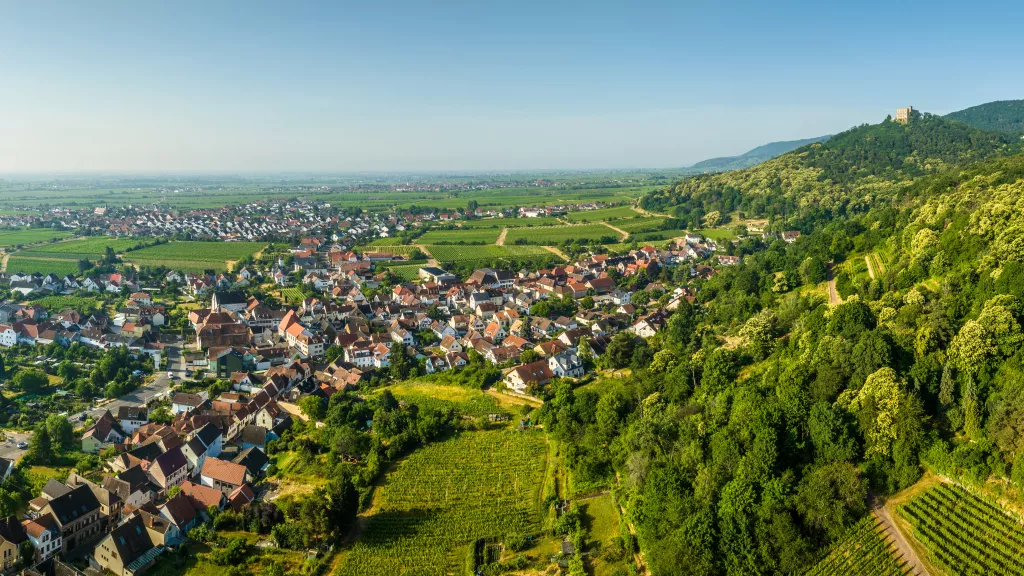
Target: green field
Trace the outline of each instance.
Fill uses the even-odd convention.
[[[463,228],[491,228],[514,227],[524,227],[554,225],[559,223],[557,218],[551,217],[538,217],[536,218],[495,218],[485,219],[463,220],[460,223]]]
[[[303,301],[305,296],[299,288],[290,287],[288,288],[283,288],[280,290],[282,298],[289,304],[296,305],[294,304],[299,304]]]
[[[490,414],[506,412],[498,404],[495,398],[479,390],[463,386],[434,384],[427,382],[410,382],[379,389],[374,392],[374,396],[378,395],[385,389],[390,390],[398,400],[417,405],[422,409],[432,409],[445,410],[451,408],[465,416],[478,417]]]
[[[578,240],[597,241],[603,239],[610,239],[609,243],[619,242],[620,234],[608,227],[601,224],[585,224],[576,226],[567,226],[545,227],[522,229],[509,229],[505,239],[505,245],[515,244],[521,241],[531,244],[540,245],[561,245],[568,241]]]
[[[55,239],[61,239],[72,235],[71,231],[64,231],[41,228],[34,229],[0,229],[0,247],[7,247],[40,242],[46,242]]]
[[[731,228],[714,228],[712,229],[706,229],[696,230],[695,233],[699,234],[709,239],[717,241],[730,240],[736,238],[736,232]]]
[[[199,271],[210,269],[227,271],[227,261],[235,261],[260,251],[267,244],[259,242],[208,242],[185,241],[166,243],[125,253],[124,260],[141,266],[164,266],[172,269],[188,271]]]
[[[496,228],[475,228],[477,229],[457,230],[432,230],[419,237],[417,241],[423,244],[457,244],[461,243],[472,244],[492,244],[496,241],[500,234],[500,230]]]
[[[589,210],[572,212],[568,213],[564,218],[573,222],[598,222],[613,219],[618,219],[635,217],[639,214],[628,205]]]
[[[547,448],[543,433],[538,431],[524,432],[502,431],[464,432],[452,439],[417,450],[388,475],[375,500],[375,505],[357,542],[347,554],[337,573],[343,576],[370,576],[407,574],[443,576],[466,573],[467,549],[478,538],[536,534],[541,531],[543,519],[540,500]]]
[[[377,248],[383,246],[394,246],[399,245],[403,242],[401,238],[379,238],[372,241],[367,245]]]
[[[549,251],[539,246],[511,246],[507,245],[499,246],[490,245],[480,246],[437,245],[424,247],[439,263],[456,262],[463,262],[481,260],[489,260],[501,258],[518,259],[529,259],[556,256]]]
[[[79,271],[77,260],[35,258],[31,257],[26,257],[16,254],[9,257],[6,270],[8,274],[17,272],[30,273],[38,272],[45,275],[46,274],[52,273],[62,276],[68,274],[78,275]]]
[[[909,573],[909,568],[898,560],[886,537],[877,524],[877,520],[872,516],[867,516],[853,527],[847,537],[839,542],[826,557],[807,573],[807,576],[855,576],[865,574],[884,576],[899,576]]]
[[[614,226],[630,233],[659,231],[667,218],[654,216],[656,217],[640,217],[624,219],[611,222]]]

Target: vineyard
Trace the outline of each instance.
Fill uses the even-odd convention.
[[[23,250],[18,254],[35,255],[73,259],[94,259],[104,255],[108,246],[116,253],[122,253],[139,245],[142,241],[133,239],[121,239],[109,237],[91,237],[33,247]]]
[[[561,245],[568,241],[579,240],[585,240],[598,241],[606,238],[609,243],[619,242],[619,234],[613,230],[601,224],[584,224],[573,226],[562,226],[527,228],[513,228],[508,231],[505,241],[506,245],[522,242],[540,245]]]
[[[346,556],[338,572],[342,576],[376,576],[384,574],[411,574],[444,576],[465,571],[466,547],[478,538],[533,534],[540,531],[542,524],[539,500],[547,450],[543,432],[489,431],[462,433],[455,438],[417,450],[389,474],[377,497],[374,510],[357,542]]]
[[[423,247],[440,263],[455,262],[462,262],[497,259],[501,258],[528,259],[548,257],[555,257],[553,253],[541,247],[535,246],[511,246],[507,245],[499,246],[490,245],[480,246],[435,245]]]
[[[461,243],[472,244],[493,244],[497,239],[500,234],[500,230],[495,228],[475,228],[477,229],[455,230],[437,230],[429,231],[419,238],[418,242],[426,244],[457,244]]]
[[[881,531],[876,518],[869,515],[855,525],[848,536],[837,544],[827,556],[808,572],[806,576],[835,576],[867,574],[881,576],[899,576],[910,572],[909,568],[897,559],[885,534]]]
[[[305,297],[305,296],[301,290],[297,288],[292,287],[290,288],[284,288],[280,290],[281,297],[286,303],[294,305],[301,304]]]
[[[7,247],[40,242],[44,242],[52,240],[65,238],[73,234],[69,231],[61,231],[49,229],[39,228],[37,229],[4,229],[0,230],[0,247]]]
[[[396,246],[402,243],[402,238],[379,238],[371,241],[369,245],[375,247],[373,248],[378,248],[382,246]]]
[[[629,233],[658,231],[667,219],[663,217],[637,217],[610,222],[613,225]]]
[[[227,261],[236,261],[260,251],[267,244],[258,242],[210,242],[182,241],[157,245],[129,252],[124,255],[125,260],[141,266],[162,266],[180,271],[227,270]]]
[[[69,274],[78,275],[79,271],[77,260],[36,258],[21,256],[16,254],[9,257],[6,270],[9,274],[17,272],[28,273],[37,273],[46,274],[53,273],[62,276]]]
[[[464,228],[493,228],[542,226],[555,225],[559,223],[557,218],[551,217],[539,217],[535,218],[498,218],[467,220],[461,221],[460,225]]]
[[[637,212],[628,205],[597,209],[572,212],[568,213],[565,217],[566,220],[574,222],[588,221],[589,222],[598,222],[612,219],[629,218],[637,216]]]
[[[423,264],[409,264],[407,265],[403,265],[387,266],[387,270],[395,275],[405,282],[410,282],[419,279],[418,272],[423,266]]]
[[[362,254],[368,252],[373,252],[407,256],[421,249],[417,246],[411,245],[377,245],[371,244],[366,246],[357,247],[353,250]]]
[[[914,537],[924,545],[933,560],[952,574],[998,574],[1002,576],[1024,575],[1024,559],[1021,552],[1024,548],[1024,527],[995,504],[978,497],[957,486],[941,484],[926,491],[899,509],[900,513],[913,527]]]
[[[493,397],[478,390],[463,386],[447,385],[416,382],[408,382],[386,388],[399,400],[414,404],[423,409],[432,409],[441,410],[454,409],[463,416],[478,417],[505,412]],[[374,394],[375,396],[385,389],[381,389]]]

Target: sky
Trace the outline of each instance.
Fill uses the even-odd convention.
[[[91,1],[0,0],[0,173],[79,172],[233,172],[478,171],[682,167],[710,157],[738,154],[765,142],[818,136],[881,120],[901,105],[943,114],[991,100],[1024,98],[1024,78],[1019,33],[1024,2],[739,2],[719,1],[603,2],[516,1],[264,2],[255,0]]]

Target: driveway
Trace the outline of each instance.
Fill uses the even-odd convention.
[[[172,380],[168,376],[168,372],[174,374],[175,380],[180,380],[185,377],[185,365],[181,353],[181,340],[174,344],[167,344],[165,348],[166,366],[156,372],[154,377],[135,390],[121,397],[97,407],[70,415],[69,420],[76,425],[82,423],[81,415],[85,414],[95,420],[108,410],[115,415],[121,406],[137,406],[144,405],[166,394],[172,385]]]
[[[32,433],[28,432],[4,431],[6,439],[0,443],[0,457],[16,462],[22,458],[26,450],[17,447],[18,442],[23,442],[28,443]]]

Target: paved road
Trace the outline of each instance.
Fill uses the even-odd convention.
[[[17,444],[21,442],[28,443],[32,433],[26,432],[4,431],[6,439],[0,443],[0,457],[17,462],[25,453],[26,449],[18,448]]]
[[[82,415],[96,419],[100,417],[104,411],[108,410],[115,415],[121,406],[135,406],[144,405],[156,398],[168,392],[173,381],[168,376],[168,372],[174,373],[175,380],[180,380],[185,377],[185,364],[181,354],[181,342],[174,344],[166,344],[165,353],[167,359],[166,367],[156,372],[156,376],[147,383],[132,392],[103,405],[70,415],[69,420],[76,425],[83,421]]]

